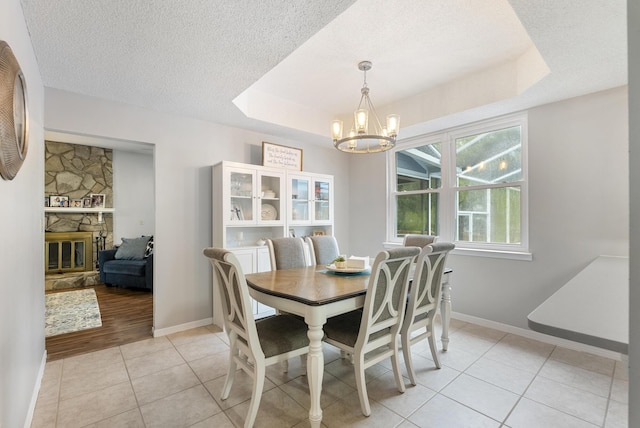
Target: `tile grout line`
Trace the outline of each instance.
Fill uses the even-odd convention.
[[[146,423],[144,420],[144,418],[140,409],[140,403],[134,387],[133,384],[133,380],[130,373],[129,368],[126,362],[126,360],[122,351],[122,347],[118,345],[118,349],[124,365],[127,375],[128,380],[136,402],[138,412],[146,428]]]
[[[533,377],[529,383],[520,395],[516,402],[505,418],[502,422],[502,426],[506,425],[506,422],[523,398],[527,398],[524,396],[542,370],[544,366],[549,360],[554,351],[558,346],[554,346],[549,353],[545,359],[545,361],[541,364],[536,373]],[[538,403],[543,405],[545,403]],[[558,409],[553,409],[558,411]],[[546,406],[550,408],[552,407]]]
[[[459,375],[465,374],[481,381],[486,382],[471,375],[466,373],[469,368],[488,353],[492,349],[508,335],[506,332],[499,340],[491,345],[487,350],[482,353],[466,368],[462,371],[460,371],[443,363],[440,363],[458,372],[458,374],[438,390],[437,390],[435,394],[421,406],[409,415],[410,416],[414,414],[425,405],[439,395],[454,402],[496,422],[500,423],[500,421],[473,408],[441,393],[441,391],[461,376]],[[457,331],[463,330],[465,328],[463,327],[456,330]],[[488,382],[491,385],[499,387]],[[424,387],[429,387],[421,384]]]
[[[613,370],[609,387],[609,392],[607,402],[605,409],[603,421],[601,425],[602,428],[606,427],[607,418],[610,405],[612,399],[613,385],[615,381],[615,378],[616,364],[614,364]]]

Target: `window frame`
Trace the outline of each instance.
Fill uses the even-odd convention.
[[[528,114],[524,112],[463,125],[403,140],[387,153],[387,241],[392,246],[402,244],[402,238],[397,237],[397,196],[420,193],[439,193],[439,240],[455,243],[456,247],[453,254],[460,254],[523,260],[532,260],[529,248],[528,155]],[[459,191],[510,187],[519,187],[521,192],[520,205],[520,243],[514,244],[461,241],[455,239],[458,220],[457,209],[457,196]],[[456,161],[455,153],[456,147],[456,139],[516,126],[520,126],[521,133],[521,179],[516,181],[475,186],[457,186]],[[403,192],[397,191],[396,153],[410,149],[440,142],[441,152],[441,188],[425,191]]]

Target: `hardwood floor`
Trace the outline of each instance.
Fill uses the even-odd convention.
[[[90,287],[95,289],[102,320],[102,327],[85,330],[46,338],[47,361],[52,361],[145,339],[152,337],[153,314],[153,296],[152,292],[140,290],[133,290],[106,286],[102,284]],[[60,290],[56,291],[46,291],[47,294],[70,290]]]

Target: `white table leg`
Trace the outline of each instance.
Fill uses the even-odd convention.
[[[451,307],[451,295],[450,274],[448,273],[443,274],[441,287],[442,287],[440,311],[441,315],[442,327],[442,332],[441,339],[442,343],[443,351],[447,351],[448,347],[449,339],[449,330]]]
[[[307,373],[310,395],[310,405],[309,418],[311,426],[319,428],[322,420],[322,410],[320,404],[323,377],[324,363],[324,358],[322,350],[322,339],[324,334],[322,329],[323,321],[311,320],[306,320],[309,327],[308,336],[310,341],[309,350],[307,357]]]

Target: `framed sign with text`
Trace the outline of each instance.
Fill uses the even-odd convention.
[[[293,170],[302,171],[302,149],[293,148],[266,142],[262,142],[262,166],[274,167]]]

